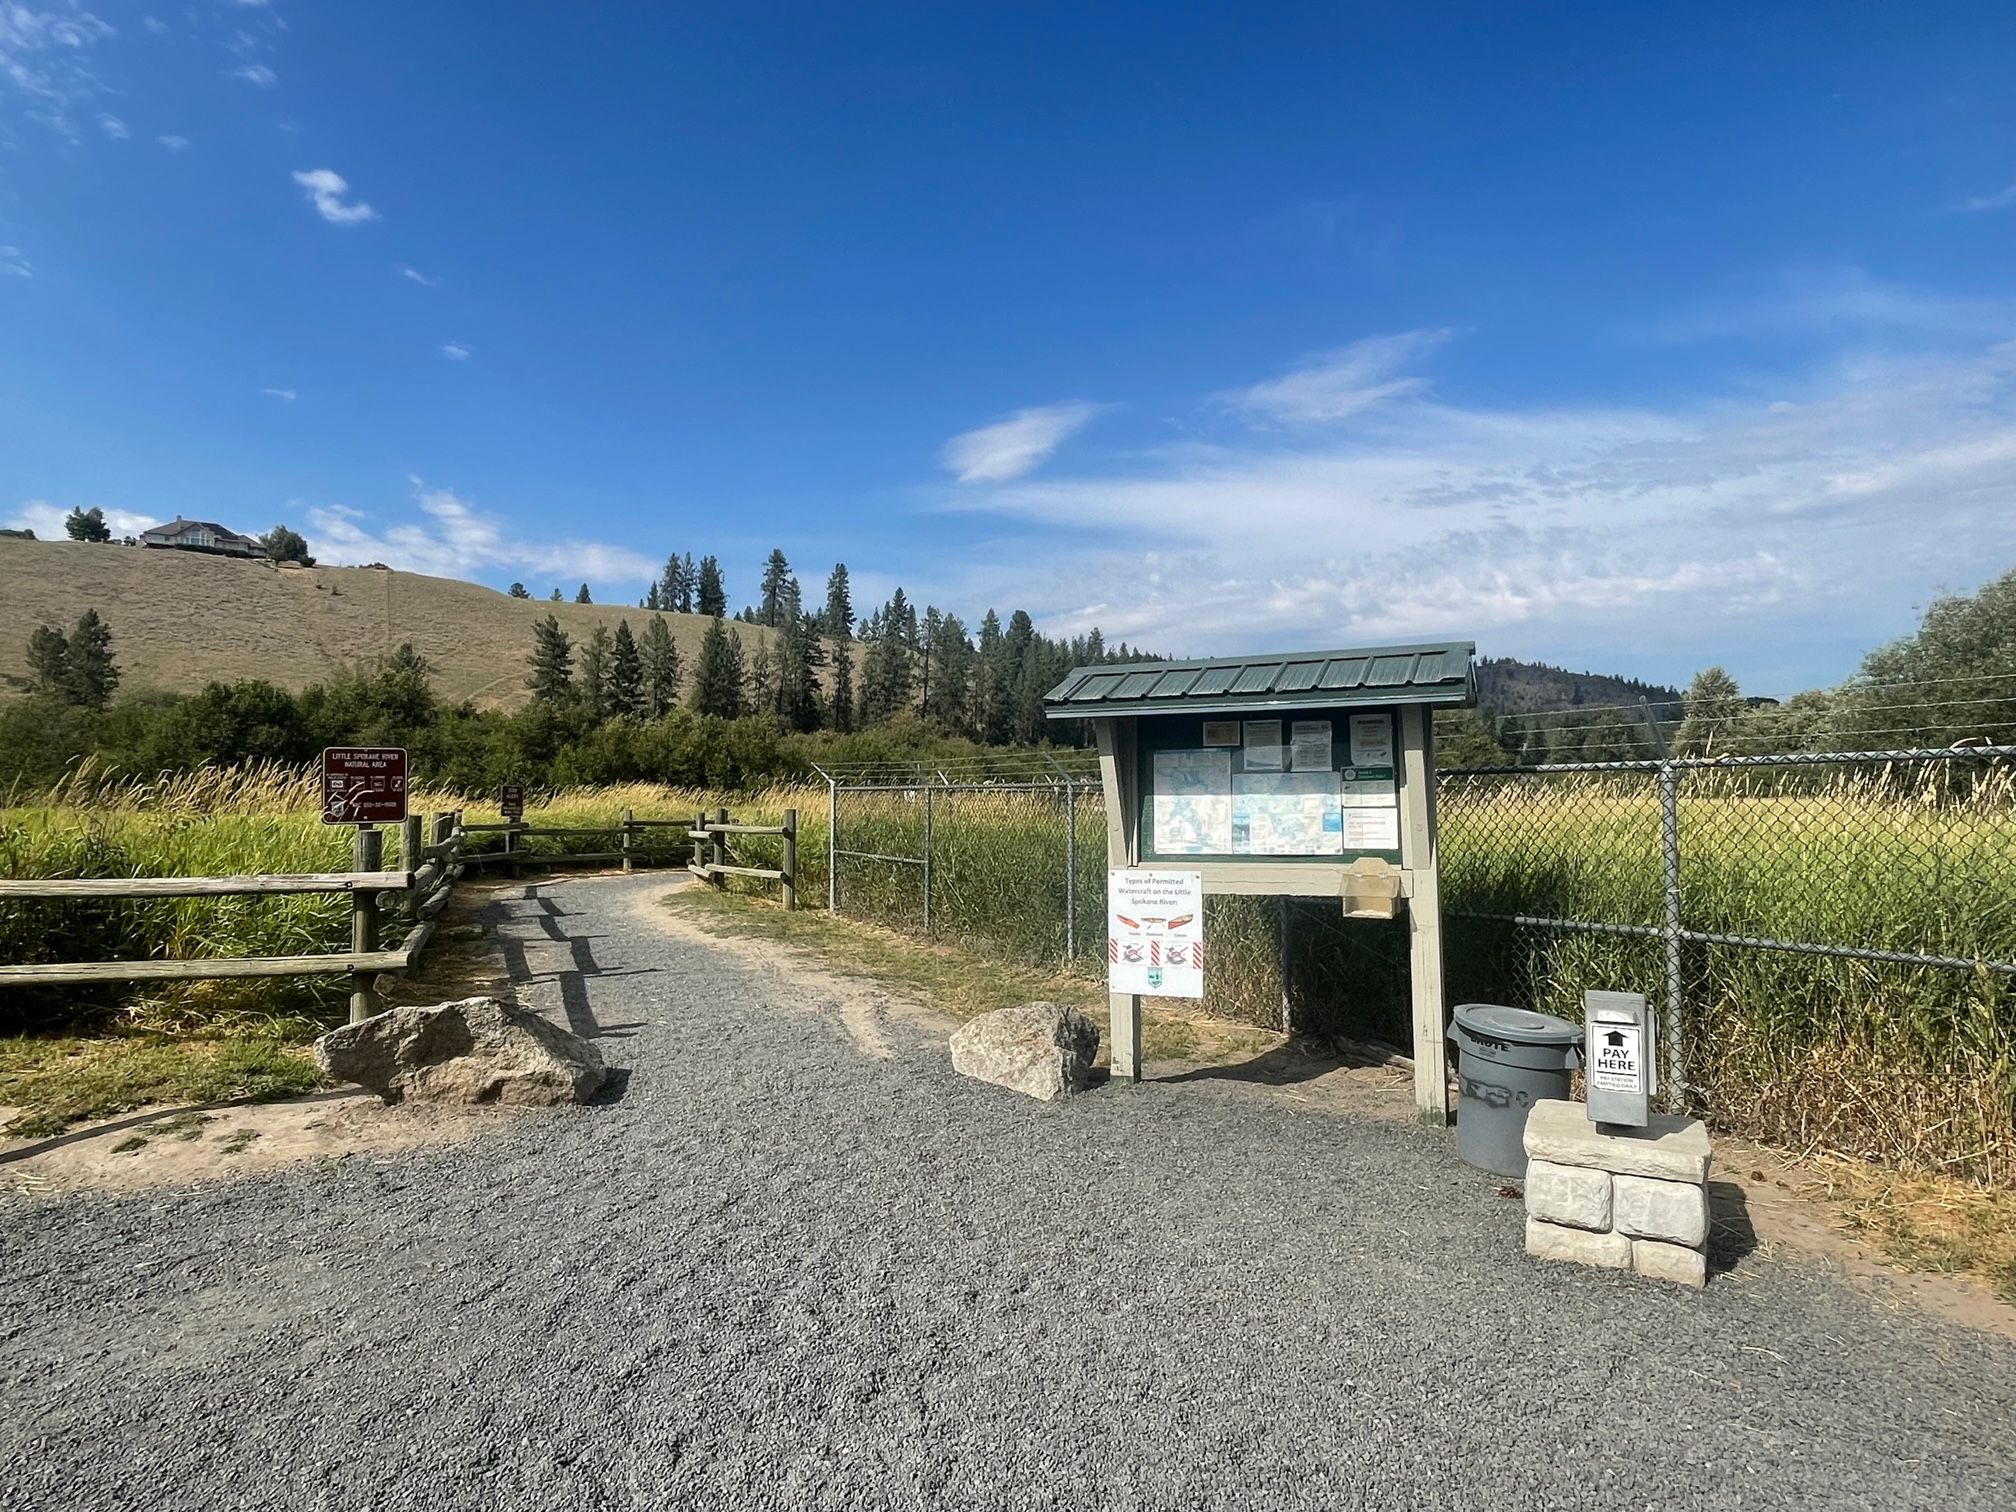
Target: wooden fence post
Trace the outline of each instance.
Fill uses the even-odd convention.
[[[623,812],[622,827],[619,848],[622,854],[621,869],[626,873],[632,871],[634,865],[631,853],[632,849],[634,828],[633,810],[627,806]]]
[[[795,807],[785,809],[783,820],[782,896],[784,908],[788,911],[796,909],[798,811]]]
[[[352,890],[352,951],[359,954],[378,950],[379,928],[376,890],[362,887]],[[358,1023],[375,1015],[381,1006],[375,987],[375,973],[353,971],[351,975],[350,1022]],[[382,869],[382,833],[373,826],[360,824],[354,834],[354,869],[360,872],[375,872]]]
[[[726,886],[725,872],[718,869],[726,866],[729,861],[727,836],[720,827],[729,823],[729,811],[725,808],[717,808],[714,812],[714,822],[717,827],[713,832],[712,863],[716,869],[711,879],[715,888],[725,890]]]

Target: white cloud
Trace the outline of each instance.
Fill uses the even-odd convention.
[[[1051,455],[1061,443],[1095,417],[1106,406],[1079,402],[1023,409],[1004,419],[951,438],[943,447],[943,462],[962,484],[1004,482],[1027,474]]]
[[[130,133],[126,123],[118,117],[105,113],[100,113],[97,117],[97,124],[104,135],[112,140],[123,140],[128,138]]]
[[[1961,209],[1971,212],[1981,212],[2007,208],[2016,204],[2016,182],[2000,190],[1989,194],[1970,198],[1962,202]]]
[[[378,219],[378,214],[369,204],[361,202],[349,203],[343,199],[350,189],[347,181],[331,169],[319,169],[293,172],[293,180],[305,189],[308,197],[324,220],[332,224],[343,225]]]
[[[156,35],[165,34],[169,29],[168,25],[152,15],[143,18],[143,27],[149,32]]]
[[[262,394],[273,397],[287,403],[292,403],[298,396],[296,390],[289,388],[268,387],[260,389]]]
[[[36,8],[19,0],[0,0],[0,84],[57,108],[87,98],[101,88],[87,61],[88,50],[115,34],[114,28],[72,0],[64,0],[55,8]],[[75,127],[60,109],[29,111],[30,117],[70,136]]]
[[[227,71],[226,76],[244,81],[262,89],[272,89],[277,85],[278,77],[274,70],[262,63],[252,63]]]
[[[0,245],[0,277],[11,277],[32,278],[32,267],[17,247],[9,245]]]
[[[658,572],[658,563],[627,548],[574,539],[516,539],[499,521],[447,489],[431,488],[417,477],[409,479],[422,520],[376,529],[365,513],[341,505],[308,509],[310,543],[318,557],[336,564],[382,561],[396,568],[446,577],[470,577],[486,571],[510,571],[600,585],[648,581]]]
[[[1224,445],[1177,444],[1100,462],[1084,474],[947,491],[946,507],[1022,521],[1017,537],[970,550],[969,582],[941,590],[956,601],[1024,601],[1038,560],[1046,626],[1067,633],[1098,622],[1109,636],[1172,651],[1241,650],[1447,634],[1486,637],[1495,650],[1589,663],[1603,656],[1708,662],[1765,643],[1849,641],[1866,647],[1901,631],[1928,594],[2016,561],[2016,340],[1962,352],[1832,360],[1760,393],[1752,383],[1653,408],[1595,404],[1490,408],[1439,403],[1416,387],[1391,393],[1339,430],[1258,431]],[[1396,368],[1369,386],[1403,382]],[[1299,399],[1309,390],[1260,386]]]
[[[469,349],[462,345],[454,343],[447,343],[442,346],[441,350],[444,356],[454,361],[465,361],[471,354]]]
[[[1342,420],[1387,400],[1422,394],[1428,385],[1423,377],[1401,375],[1401,370],[1449,339],[1447,330],[1427,330],[1367,338],[1315,358],[1287,374],[1246,389],[1229,391],[1216,397],[1220,403],[1255,420],[1286,424],[1317,424]]]
[[[178,153],[187,149],[191,144],[188,138],[178,135],[169,134],[158,136],[157,141],[161,146],[171,152]]]
[[[8,529],[30,529],[41,540],[65,540],[67,536],[64,522],[71,510],[42,499],[23,502],[7,522]],[[104,516],[115,537],[134,535],[161,522],[156,517],[142,513],[114,508],[103,508]]]
[[[402,277],[417,284],[430,288],[438,286],[440,281],[438,277],[432,277],[423,274],[411,266],[402,266],[399,271]]]

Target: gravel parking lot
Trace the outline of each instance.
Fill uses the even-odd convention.
[[[534,978],[529,999],[586,1033],[630,1076],[606,1106],[516,1118],[475,1142],[137,1195],[0,1200],[0,1506],[27,1508],[326,1508],[875,1507],[1806,1506],[2016,1507],[2016,1346],[1884,1304],[1816,1262],[1753,1254],[1699,1293],[1524,1258],[1520,1211],[1430,1130],[1340,1117],[1208,1080],[1108,1087],[1061,1105],[1041,1106],[952,1075],[941,1037],[892,1017],[868,1046],[819,984],[637,920],[667,879],[647,876],[539,884],[491,907]]]

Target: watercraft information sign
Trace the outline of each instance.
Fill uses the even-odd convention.
[[[1200,999],[1204,996],[1204,899],[1201,871],[1114,869],[1108,872],[1108,938],[1109,992]]]

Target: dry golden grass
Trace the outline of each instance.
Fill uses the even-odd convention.
[[[577,584],[527,583],[536,597],[524,601],[469,582],[362,568],[283,570],[265,562],[185,552],[77,543],[0,540],[0,674],[22,674],[20,649],[37,625],[67,627],[86,609],[95,607],[111,627],[124,690],[194,691],[210,681],[256,678],[297,690],[409,642],[433,665],[435,690],[445,699],[510,710],[526,702],[525,675],[534,622],[551,612],[578,643],[598,624],[627,619],[639,636],[652,611],[618,605],[578,605],[570,602]],[[691,668],[709,621],[701,616],[664,615],[685,666]],[[741,624],[735,628],[750,655],[774,631]],[[557,585],[570,601],[551,604],[543,596]],[[15,690],[0,679],[0,697]]]

